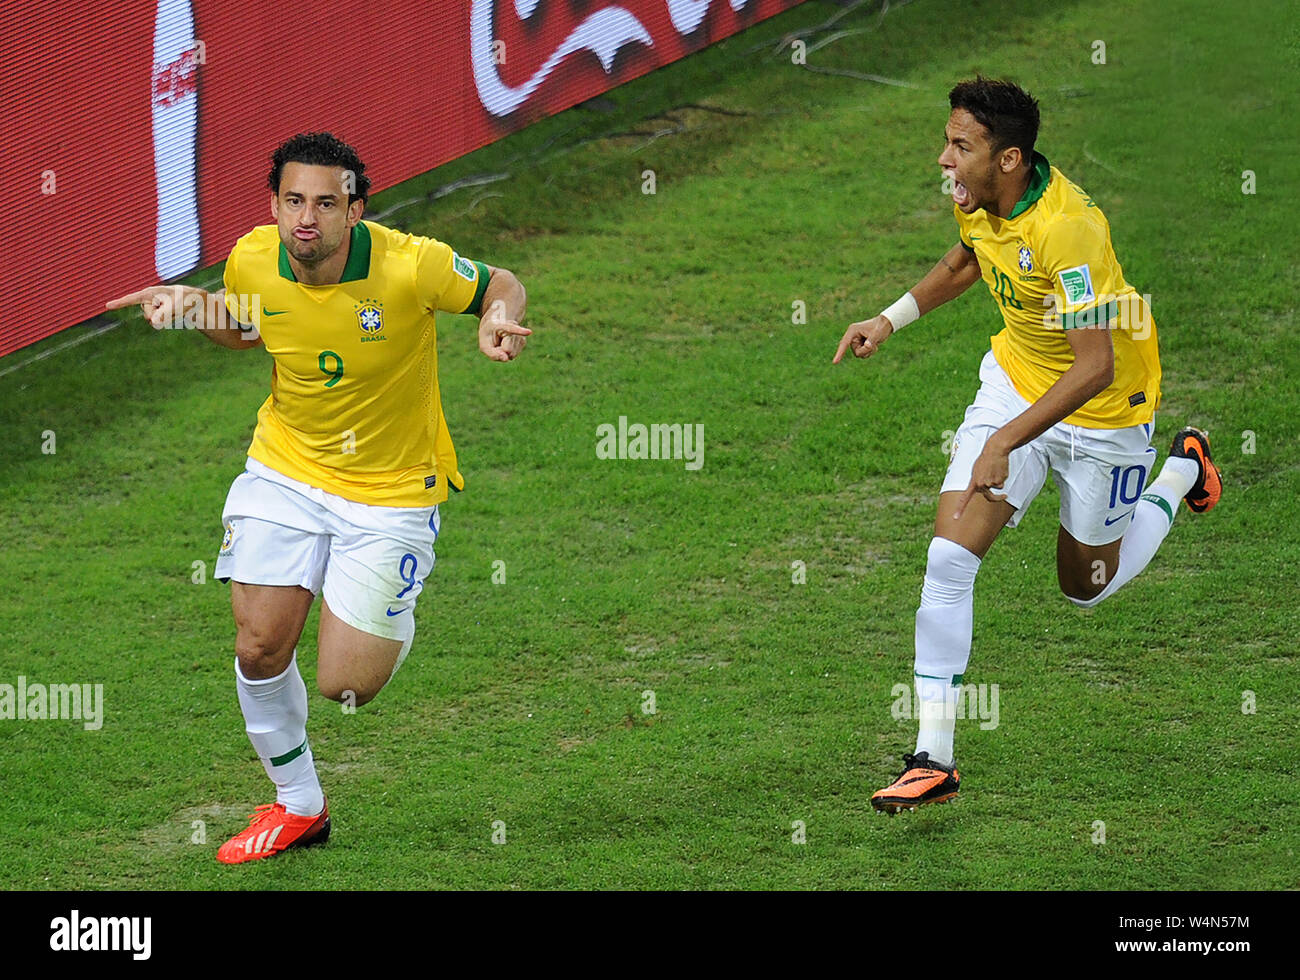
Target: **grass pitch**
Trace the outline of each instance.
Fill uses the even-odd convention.
[[[1084,4],[914,2],[880,16],[862,6],[807,41],[811,69],[794,65],[779,39],[821,23],[841,8],[816,2],[373,199],[384,220],[517,272],[529,288],[533,341],[519,362],[497,366],[477,354],[472,319],[440,324],[443,397],[469,488],[449,504],[411,658],[376,702],[349,715],[314,692],[315,612],[299,649],[312,700],[309,730],[335,823],[328,846],[232,870],[212,857],[270,788],[244,735],[230,672],[234,638],[226,587],[211,580],[225,492],[241,465],[270,369],[265,352],[225,352],[185,333],[155,333],[138,321],[0,376],[4,532],[0,552],[0,682],[103,683],[105,716],[98,732],[71,721],[0,721],[0,882],[11,888],[898,888],[1296,888],[1297,545],[1295,192],[1296,14],[1281,2],[1225,10],[1202,0],[1159,14],[1121,0]],[[895,775],[915,724],[892,716],[894,684],[910,684],[913,619],[945,456],[943,442],[976,390],[978,361],[1001,321],[982,284],[894,338],[869,363],[828,364],[844,326],[879,310],[924,274],[956,237],[936,164],[949,86],[976,71],[1016,78],[1042,100],[1041,150],[1105,209],[1128,280],[1152,298],[1166,380],[1154,443],[1162,450],[1184,422],[1210,429],[1226,479],[1225,502],[1203,520],[1183,512],[1150,569],[1094,612],[1075,610],[1055,586],[1056,493],[1050,487],[991,551],[978,578],[970,684],[999,685],[998,727],[958,722],[959,801],[891,819],[872,814],[868,796]],[[704,464],[596,458],[597,428],[628,421],[704,425]],[[433,189],[482,172],[511,176],[431,200]],[[0,361],[2,372],[77,336],[78,328]]]

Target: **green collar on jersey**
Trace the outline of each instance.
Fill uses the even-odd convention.
[[[348,258],[340,282],[359,281],[368,278],[370,267],[371,245],[371,234],[364,222],[360,221],[352,228]],[[282,241],[279,246],[278,272],[281,277],[296,282],[298,282],[290,264],[287,250]]]
[[[1014,207],[1006,220],[1015,219],[1040,199],[1051,179],[1050,164],[1046,157],[1037,151],[1034,151],[1033,162],[1030,179],[1024,194]]]

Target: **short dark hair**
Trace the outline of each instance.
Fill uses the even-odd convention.
[[[997,153],[1012,146],[1018,147],[1027,165],[1031,164],[1040,122],[1038,102],[1021,87],[1010,81],[989,79],[977,74],[976,78],[960,82],[949,93],[950,108],[967,110],[990,133],[993,151]]]
[[[334,166],[342,168],[353,175],[354,183],[353,191],[349,193],[349,205],[358,199],[366,203],[371,184],[370,179],[365,173],[365,165],[354,148],[329,132],[298,133],[284,142],[272,154],[272,165],[267,182],[271,190],[278,195],[284,165],[291,162],[313,165]]]

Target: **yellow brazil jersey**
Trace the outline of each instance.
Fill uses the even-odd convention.
[[[954,205],[962,245],[976,254],[986,283],[1003,316],[1006,327],[992,338],[992,351],[1020,394],[1031,403],[1041,397],[1075,361],[1064,331],[1070,329],[1111,328],[1116,373],[1112,384],[1063,421],[1089,428],[1120,428],[1149,422],[1160,398],[1160,370],[1156,330],[1147,302],[1126,282],[1112,246],[1108,222],[1094,201],[1037,152],[1027,191],[1007,218],[998,218],[981,208],[968,216]]]
[[[315,286],[297,282],[275,225],[259,226],[236,242],[225,267],[226,306],[232,315],[247,323],[251,316],[273,361],[270,396],[261,407],[248,455],[285,475],[353,501],[396,507],[432,506],[447,499],[449,488],[460,490],[464,486],[442,410],[437,374],[435,311],[478,313],[489,278],[486,266],[460,257],[448,245],[362,220],[352,229],[347,264],[339,284]]]

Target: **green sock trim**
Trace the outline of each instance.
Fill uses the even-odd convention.
[[[914,672],[914,677],[926,679],[945,680],[950,680],[953,686],[958,686],[963,682],[964,674],[953,675],[951,678],[944,676],[926,675]]]
[[[274,757],[269,760],[272,766],[282,766],[292,761],[303,754],[307,750],[308,744],[305,739],[301,745],[280,756]]]
[[[1157,504],[1166,514],[1170,523],[1174,521],[1174,513],[1169,504],[1163,497],[1153,494],[1143,494],[1140,499],[1148,501]]]

